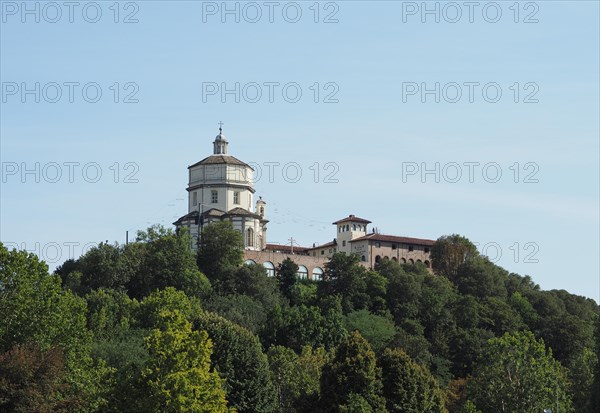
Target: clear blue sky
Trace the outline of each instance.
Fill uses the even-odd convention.
[[[37,249],[50,261],[65,261],[70,249],[77,257],[84,245],[104,240],[124,242],[126,229],[132,233],[156,222],[168,226],[186,211],[187,166],[209,155],[221,119],[233,156],[263,166],[256,192],[268,202],[269,242],[286,243],[291,236],[302,245],[328,242],[336,235],[331,222],[352,213],[371,220],[382,233],[434,239],[443,234],[460,233],[475,242],[507,270],[530,275],[545,289],[564,289],[599,300],[599,7],[596,1],[558,1],[477,3],[473,10],[458,1],[459,9],[429,1],[427,8],[440,14],[422,14],[422,2],[312,2],[276,2],[271,10],[264,2],[238,4],[239,15],[222,13],[222,2],[168,1],[120,2],[118,16],[113,1],[97,3],[102,14],[96,23],[97,6],[81,1],[71,10],[28,2],[32,14],[23,13],[21,2],[2,2],[1,41],[1,241]],[[238,82],[241,97],[206,94],[215,84],[232,90]],[[434,89],[439,82],[439,104],[433,94],[420,95],[421,88]],[[434,170],[437,161],[440,173],[439,184],[434,173],[421,177],[423,167]],[[280,162],[271,183],[268,178],[268,162]],[[302,177],[294,183],[294,162],[301,168]],[[279,82],[270,100],[268,82]],[[122,103],[132,92],[138,103]],[[469,82],[478,83],[470,100]],[[293,104],[296,86],[303,96]],[[473,183],[469,178],[469,161],[473,163]],[[284,179],[281,168],[288,163],[288,177]],[[94,101],[96,88],[103,92],[98,102]],[[315,162],[321,171],[315,184]],[[35,172],[21,176],[23,166]],[[103,173],[94,183],[97,168]],[[303,14],[294,24],[298,8]],[[40,102],[35,103],[37,82]],[[456,179],[457,164],[463,175]],[[256,98],[256,84],[263,94]],[[34,92],[21,95],[23,87]]]

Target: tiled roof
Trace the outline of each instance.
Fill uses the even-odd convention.
[[[210,208],[202,213],[203,216],[213,216],[220,217],[226,214],[225,212],[216,208]]]
[[[315,250],[337,245],[336,241],[335,240],[324,244],[323,244],[313,247],[307,248],[308,251]]]
[[[353,242],[367,240],[380,241],[407,244],[421,245],[428,246],[433,246],[437,242],[433,240],[404,237],[398,236],[379,234],[373,233],[365,236],[354,239],[349,242]]]
[[[356,222],[368,224],[372,222],[371,221],[361,218],[357,217],[353,215],[349,215],[348,217],[341,219],[337,221],[333,222],[334,225],[345,222]]]
[[[232,209],[228,211],[226,215],[227,215],[247,216],[260,219],[262,217],[261,216],[239,207]]]
[[[260,219],[264,222],[269,222],[262,219],[263,218],[259,215],[238,207],[225,212],[216,208],[212,208],[203,212],[201,216],[208,217],[216,217],[218,218],[230,216],[246,216],[254,218]],[[182,223],[186,221],[195,220],[198,216],[198,211],[193,211],[181,217],[173,224],[176,225]]]
[[[198,213],[198,211],[193,211],[179,218],[177,221],[172,224],[175,225],[182,223],[186,221],[193,220],[197,217]]]
[[[239,165],[246,166],[251,168],[249,165],[238,159],[232,156],[228,155],[212,155],[188,167],[188,169],[192,168],[199,165],[209,165],[226,164]]]

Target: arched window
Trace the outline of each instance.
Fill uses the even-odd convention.
[[[405,258],[401,258],[401,262],[402,264],[406,264],[406,262],[407,262]]]
[[[417,263],[421,263],[423,262],[419,259],[417,259]]]
[[[412,264],[414,264],[414,260],[411,258],[410,260],[409,258],[409,263]]]
[[[255,261],[251,259],[247,259],[244,263],[246,265],[255,265],[256,263]]]
[[[246,245],[249,247],[253,247],[254,245],[254,231],[252,228],[248,228],[246,234]]]
[[[275,267],[273,263],[269,261],[265,262],[264,261],[263,265],[266,270],[267,276],[272,277],[276,276],[275,275]]]
[[[424,263],[427,268],[430,268],[430,261],[426,260]]]
[[[308,277],[308,271],[306,267],[302,265],[300,265],[298,266],[297,277],[300,279],[307,279]]]
[[[397,261],[397,258],[396,257],[392,257],[393,262],[394,261]]]
[[[365,255],[362,255],[361,259],[364,263],[366,260],[366,259]]]
[[[381,256],[377,255],[375,258],[375,262],[378,263],[381,261]]]
[[[260,207],[260,215],[263,216],[264,216],[264,207]]]
[[[321,281],[323,277],[323,270],[319,267],[315,267],[312,272],[312,280],[315,281]]]
[[[384,256],[383,259],[385,260],[389,260],[389,257],[388,256]]]

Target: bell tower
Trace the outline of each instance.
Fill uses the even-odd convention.
[[[266,202],[262,199],[262,195],[256,203],[255,213],[259,215],[263,219],[265,219],[266,213]]]

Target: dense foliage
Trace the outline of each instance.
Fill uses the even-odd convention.
[[[471,413],[495,411],[517,413],[556,411],[592,413],[600,401],[600,336],[599,307],[595,301],[560,290],[542,291],[529,277],[510,273],[481,256],[469,240],[459,235],[442,236],[431,250],[436,275],[420,264],[409,265],[383,259],[373,271],[363,266],[355,255],[335,254],[327,264],[322,282],[297,279],[298,266],[291,260],[282,261],[275,277],[268,277],[262,265],[243,265],[242,235],[226,222],[203,226],[198,254],[192,252],[190,236],[184,231],[176,233],[157,226],[140,233],[136,241],[127,245],[100,244],[75,260],[68,260],[53,273],[35,255],[0,248],[0,412],[254,412],[275,413],[352,412]]]

